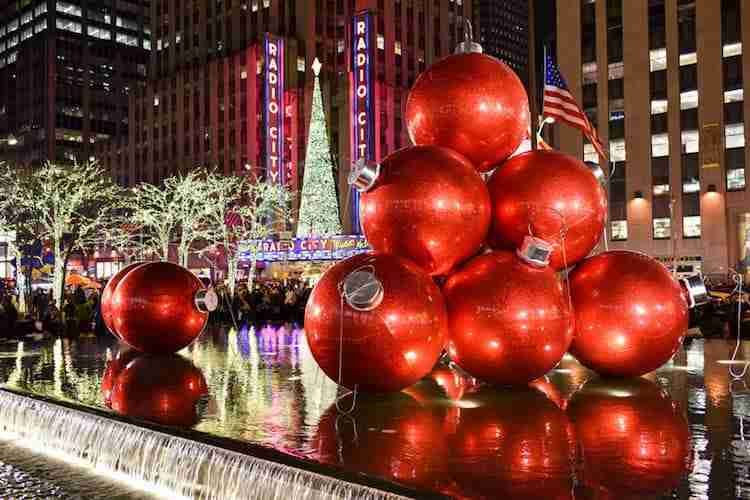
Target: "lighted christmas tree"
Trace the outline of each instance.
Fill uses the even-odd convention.
[[[312,65],[315,75],[312,110],[305,160],[305,165],[297,237],[320,236],[326,236],[340,234],[342,230],[339,215],[339,208],[337,199],[326,119],[323,108],[319,77],[321,65],[317,57]]]

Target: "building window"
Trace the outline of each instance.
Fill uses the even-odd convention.
[[[627,240],[628,236],[628,225],[627,220],[618,220],[610,222],[611,232],[611,239],[614,241],[623,241]]]
[[[653,218],[653,239],[669,239],[671,234],[671,219],[668,217]]]
[[[683,238],[701,238],[701,216],[700,215],[696,216],[683,216]]]
[[[696,130],[686,130],[681,133],[682,152],[688,154],[697,153],[700,149],[700,145],[699,132]]]
[[[725,154],[726,182],[728,191],[744,190],[746,186],[745,171],[745,150],[743,146],[742,148],[726,149]]]
[[[658,134],[656,135],[652,135],[652,157],[654,158],[665,157],[669,155],[669,134]]]
[[[686,66],[690,65],[697,64],[697,53],[695,52],[685,54],[681,54],[679,58],[680,66]]]
[[[610,160],[613,162],[622,162],[626,161],[626,154],[625,139],[619,139],[617,140],[611,140],[609,145],[610,147]]]
[[[305,57],[297,57],[297,70],[300,72],[304,72],[306,69]]]
[[[376,40],[377,46],[378,49],[383,50],[385,49],[385,45],[384,36],[381,34],[377,34]]]
[[[698,108],[699,102],[699,94],[697,90],[690,90],[692,91],[681,92],[680,97],[680,109],[685,110]]]
[[[665,70],[667,69],[667,48],[658,48],[660,49],[650,50],[650,72]]]
[[[402,54],[402,50],[401,43],[400,41],[395,41],[394,48],[394,52],[396,55],[400,55]]]
[[[80,17],[82,14],[82,10],[80,6],[68,2],[57,0],[56,5],[56,9],[57,11],[71,16],[75,16]]]
[[[668,109],[668,100],[666,99],[651,100],[651,115],[657,115],[667,113]]]
[[[583,81],[583,85],[592,84],[596,84],[598,79],[598,67],[596,62],[592,62],[583,64],[582,69]]]
[[[726,58],[741,55],[742,53],[742,42],[727,44],[723,46],[723,57]]]
[[[102,28],[95,26],[87,26],[87,34],[90,36],[101,39],[110,40],[111,38],[111,31],[107,29]]]
[[[584,161],[588,162],[599,163],[599,157],[597,151],[591,143],[584,143]]]
[[[66,19],[57,17],[56,21],[56,25],[57,29],[68,31],[80,34],[82,31],[82,27],[81,23]]]
[[[730,124],[726,125],[725,130],[725,149],[743,148],[745,146],[744,123],[740,123],[738,124]]]
[[[624,63],[620,61],[621,62],[610,63],[608,66],[608,79],[611,80],[622,79],[624,76]]]

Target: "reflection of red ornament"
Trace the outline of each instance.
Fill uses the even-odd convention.
[[[197,402],[208,393],[207,383],[200,369],[184,358],[176,355],[160,356],[142,355],[129,363],[117,376],[111,394],[111,406],[114,411],[132,417],[141,418],[166,425],[191,426],[198,422]]]
[[[450,277],[443,289],[449,313],[449,352],[454,361],[472,375],[482,380],[497,384],[525,384],[544,375],[558,363],[570,345],[573,332],[573,317],[561,282],[551,268],[535,268],[524,263],[511,251],[499,251],[474,258],[458,272]]]
[[[404,148],[388,156],[382,163],[379,176],[373,187],[361,195],[362,225],[368,241],[376,251],[408,258],[432,275],[446,274],[460,262],[476,254],[486,238],[490,221],[490,200],[485,183],[469,162],[459,154],[445,148],[430,146]]]
[[[466,392],[474,387],[473,379],[467,376],[458,369],[442,366],[434,369],[429,375],[442,390],[449,399],[454,400],[460,400]]]
[[[530,151],[511,159],[494,172],[488,183],[493,209],[493,218],[489,241],[496,248],[519,248],[528,234],[542,239],[553,245],[550,266],[559,270],[566,264],[570,266],[586,257],[597,244],[602,234],[607,212],[607,198],[604,190],[590,170],[581,161],[558,152],[548,151]],[[565,254],[561,250],[564,232]]]
[[[580,498],[604,498],[633,499],[660,497],[678,485],[690,462],[691,456],[688,424],[676,405],[666,393],[655,384],[645,379],[633,379],[625,381],[604,381],[600,379],[588,383],[571,398],[567,412],[573,422],[580,447],[583,472],[579,474],[582,491]]]
[[[571,499],[572,477],[569,459],[568,422],[565,413],[538,391],[527,389],[498,391],[486,386],[475,393],[464,398],[456,436],[449,440],[451,455],[449,469],[458,487],[458,492],[449,492],[460,498],[515,499],[529,498]]]
[[[324,463],[340,465],[355,472],[369,474],[423,489],[438,490],[446,474],[445,462],[448,451],[443,430],[443,415],[435,408],[421,405],[404,392],[376,398],[358,398],[354,411],[350,416],[342,418],[333,404],[320,419],[313,441],[316,459]],[[351,399],[345,399],[341,404],[351,406]]]
[[[406,118],[408,130],[413,143],[419,145],[437,145],[450,148],[466,156],[480,172],[487,172],[509,157],[519,146],[526,136],[529,126],[529,109],[528,98],[523,84],[518,77],[506,64],[490,56],[474,53],[453,55],[438,61],[420,75],[409,94],[406,106]]]
[[[312,354],[324,372],[334,381],[338,381],[340,355],[342,366],[342,385],[368,392],[383,392],[398,391],[411,385],[430,372],[445,345],[447,326],[445,306],[440,291],[430,278],[414,264],[404,259],[386,254],[369,253],[355,256],[336,264],[325,273],[312,292],[305,311],[305,331]],[[373,303],[357,306],[356,297],[351,298],[356,307],[341,298],[340,288],[351,278],[370,273],[383,288],[373,291]],[[339,349],[343,330],[343,351]]]
[[[208,319],[208,313],[200,311],[196,304],[196,297],[203,288],[203,284],[194,274],[179,266],[166,262],[150,262],[142,265],[130,271],[117,286],[111,298],[112,323],[122,340],[139,351],[157,354],[173,353],[185,347],[197,338],[205,326]]]
[[[576,334],[570,352],[583,364],[603,376],[640,376],[659,367],[670,359],[680,346],[688,327],[688,308],[680,286],[661,263],[645,255],[624,251],[610,251],[588,259],[579,265],[570,275],[571,291],[576,319]]]
[[[566,403],[559,389],[546,377],[542,377],[529,383],[529,387],[537,390],[542,393],[551,401],[557,405],[557,406],[565,411]]]
[[[103,322],[107,328],[115,337],[120,338],[120,337],[114,327],[112,319],[112,297],[115,289],[126,275],[131,271],[143,263],[144,262],[136,262],[138,263],[133,263],[123,268],[110,279],[102,293],[101,298],[101,314]]]
[[[119,350],[116,358],[109,361],[106,366],[102,379],[101,388],[104,401],[106,406],[110,407],[112,390],[117,378],[124,368],[132,361],[142,354],[137,351],[126,348]]]

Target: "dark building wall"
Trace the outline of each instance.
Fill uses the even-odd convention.
[[[529,40],[528,36],[529,22],[529,0],[474,0],[474,17],[479,20],[479,26],[474,29],[478,31],[478,40],[483,46],[485,53],[492,55],[502,60],[514,69],[527,87],[529,83]]]
[[[128,94],[145,78],[148,67],[149,31],[149,2],[138,0],[37,0],[21,2],[4,2],[0,7],[0,138],[12,134],[20,140],[16,147],[0,146],[0,159],[29,163],[51,160],[84,160],[90,157],[94,143],[128,135]]]

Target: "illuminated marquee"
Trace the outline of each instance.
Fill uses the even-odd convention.
[[[265,100],[266,148],[266,169],[269,182],[283,184],[287,182],[284,160],[284,112],[285,108],[284,101],[285,92],[284,81],[284,40],[267,35],[265,42]]]
[[[372,78],[373,73],[371,51],[372,15],[367,11],[354,16],[352,24],[351,43],[352,48],[351,59],[351,93],[350,97],[351,107],[351,154],[352,162],[362,158],[368,160],[376,161],[376,154],[374,141],[375,135],[375,129],[374,90]],[[352,203],[352,230],[358,234],[361,230],[359,212],[359,193],[356,189],[352,189],[351,197]]]

